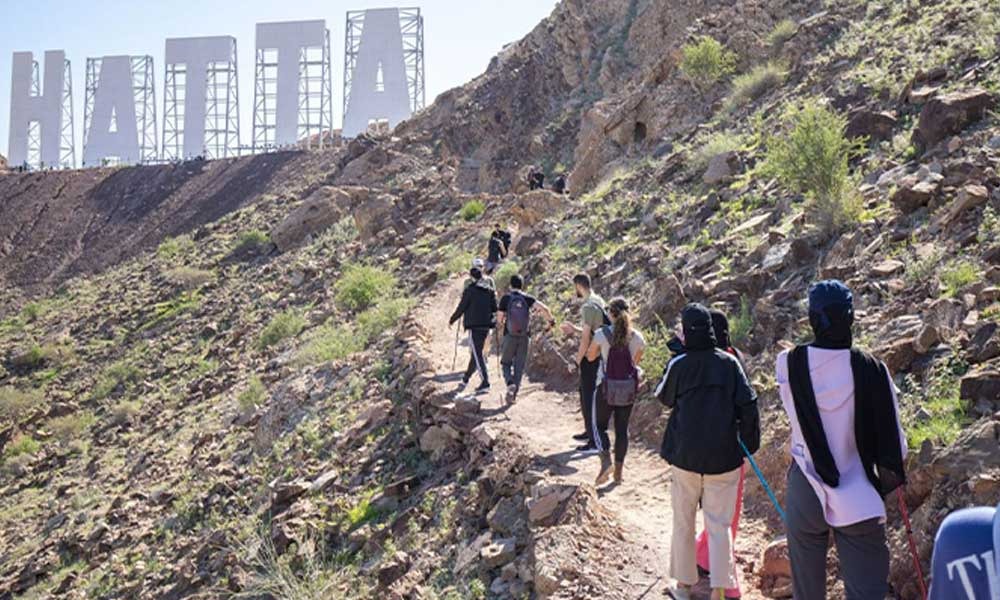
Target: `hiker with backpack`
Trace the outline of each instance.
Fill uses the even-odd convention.
[[[883,498],[905,483],[906,440],[899,420],[895,387],[884,363],[867,353],[853,347],[852,330],[854,319],[853,294],[841,281],[829,280],[814,284],[808,291],[809,320],[814,336],[813,343],[780,353],[775,364],[779,393],[791,426],[790,450],[793,459],[788,473],[786,495],[788,548],[791,564],[794,599],[803,600],[826,597],[826,559],[831,531],[836,544],[847,600],[881,600],[888,591],[889,557],[885,530],[886,510]]]
[[[529,190],[531,191],[543,189],[545,176],[541,171],[533,167],[532,167],[528,175],[528,180]]]
[[[506,403],[511,405],[515,402],[525,370],[529,348],[531,312],[537,309],[550,324],[554,321],[551,311],[546,305],[530,295],[524,293],[524,278],[516,273],[510,280],[510,292],[504,295],[500,300],[498,309],[501,317],[498,327],[504,331],[501,343],[501,367],[507,387]]]
[[[597,396],[600,392],[597,382],[600,361],[596,359],[592,360],[587,358],[587,353],[593,340],[594,333],[601,327],[612,324],[605,310],[605,301],[593,291],[591,279],[587,273],[579,273],[573,279],[576,297],[581,300],[581,324],[578,326],[568,322],[563,323],[561,328],[564,335],[579,335],[578,349],[573,362],[579,367],[580,373],[579,391],[585,431],[574,436],[575,440],[585,443],[575,449],[579,452],[593,454],[599,452],[598,439],[593,417],[596,412]]]
[[[597,442],[602,462],[594,486],[601,486],[607,482],[612,472],[611,445],[608,433],[609,423],[613,417],[615,431],[613,477],[616,484],[622,483],[624,462],[628,449],[628,428],[632,410],[641,381],[641,370],[638,366],[646,345],[642,334],[632,326],[628,302],[622,297],[615,297],[608,305],[608,311],[612,324],[602,327],[595,332],[586,357],[590,361],[601,359],[597,383],[603,390],[597,397],[597,404],[594,418],[597,431]]]
[[[564,194],[566,190],[567,183],[566,176],[560,172],[554,179],[552,185],[552,191],[558,194]]]
[[[467,386],[473,374],[478,371],[481,378],[481,385],[475,389],[477,394],[488,391],[490,387],[487,364],[483,351],[484,346],[490,332],[496,325],[496,315],[498,307],[495,286],[493,279],[484,275],[482,259],[475,259],[470,270],[471,284],[465,287],[460,301],[449,321],[449,326],[453,325],[459,318],[463,318],[463,326],[467,333],[470,347],[470,359],[462,380],[460,390]]]
[[[655,392],[658,399],[671,410],[661,448],[661,455],[672,467],[671,493],[673,514],[670,573],[676,584],[670,591],[676,600],[688,600],[691,596],[691,589],[698,581],[695,539],[696,514],[700,503],[708,533],[710,578],[713,600],[723,600],[726,590],[737,586],[731,526],[736,508],[741,469],[744,461],[742,443],[750,454],[755,453],[760,446],[760,427],[756,396],[737,357],[718,348],[710,311],[700,304],[689,304],[681,313],[682,326],[679,337],[684,351],[671,359]]]
[[[485,273],[490,276],[509,254],[509,249],[511,242],[511,234],[503,229],[500,224],[496,224],[494,230],[491,234],[488,244],[488,253]]]

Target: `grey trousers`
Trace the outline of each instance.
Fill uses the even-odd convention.
[[[513,384],[519,388],[523,377],[529,349],[529,336],[516,336],[505,334],[501,343],[501,365],[505,382],[508,386]]]
[[[795,600],[822,600],[826,598],[826,561],[830,534],[832,530],[840,564],[840,573],[845,585],[846,600],[883,600],[888,592],[889,557],[884,524],[875,518],[844,527],[830,527],[825,520],[822,506],[814,491],[794,460],[788,474],[786,499],[787,509],[787,532]]]

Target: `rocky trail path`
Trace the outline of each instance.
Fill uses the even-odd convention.
[[[623,582],[626,598],[670,598],[667,592],[672,512],[669,493],[670,475],[668,466],[653,449],[633,440],[625,466],[623,482],[620,486],[610,483],[597,490],[602,506],[611,512],[625,531],[628,554],[640,559],[610,569]],[[584,456],[573,451],[578,443],[571,437],[583,429],[577,395],[554,392],[546,388],[545,381],[532,380],[527,374],[516,404],[505,407],[503,380],[498,371],[498,360],[495,351],[489,355],[489,372],[493,388],[490,393],[480,397],[483,412],[491,426],[514,433],[535,455],[535,463],[555,482],[593,485],[599,466],[599,456]],[[463,280],[458,278],[441,287],[425,303],[418,318],[429,334],[421,350],[439,375],[441,389],[457,389],[461,373],[468,360],[468,348],[461,335],[456,369],[452,369],[455,352],[455,329],[448,326],[450,314],[461,295]],[[704,578],[696,589],[695,598],[709,598],[708,582]],[[469,392],[480,381],[477,374],[468,387]],[[744,598],[760,597],[745,592]]]

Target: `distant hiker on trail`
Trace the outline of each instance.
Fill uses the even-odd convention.
[[[489,390],[490,386],[486,359],[483,354],[483,349],[490,332],[496,325],[497,300],[494,280],[483,275],[481,259],[475,259],[470,273],[472,284],[465,287],[460,301],[449,321],[449,325],[453,325],[459,318],[463,318],[463,326],[468,334],[470,349],[470,359],[462,380],[461,389],[468,385],[473,373],[478,370],[482,381],[475,393],[481,393]]]
[[[580,370],[580,385],[579,390],[585,430],[573,438],[586,443],[577,448],[578,452],[591,453],[598,453],[598,438],[593,417],[596,411],[598,389],[597,380],[600,360],[588,360],[586,354],[590,347],[595,332],[602,327],[612,324],[605,311],[605,302],[601,297],[592,291],[591,277],[585,273],[580,273],[573,278],[576,296],[581,300],[581,325],[577,326],[567,322],[562,323],[562,330],[565,335],[580,335],[579,346],[574,358]]]
[[[509,249],[512,239],[510,233],[502,229],[501,224],[496,224],[488,243],[488,255],[485,267],[485,273],[490,276],[509,254]]]
[[[543,189],[545,176],[542,172],[533,167],[529,172],[528,179],[529,190],[536,190]]]
[[[932,576],[929,600],[995,600],[1000,598],[1000,578],[990,575],[1000,573],[1000,506],[995,507],[977,507],[958,510],[945,518],[936,534],[932,562]]]
[[[716,347],[735,356],[746,373],[746,364],[741,352],[732,346],[730,336],[728,319],[724,313],[718,310],[710,310],[712,322],[716,338]],[[696,543],[696,554],[698,567],[705,571],[710,573],[710,552],[707,528],[699,534]],[[745,473],[745,464],[740,466],[735,509],[731,526],[732,537],[735,542],[742,510]],[[724,591],[726,598],[742,598],[739,582],[739,574],[737,570],[736,575],[737,585]]]
[[[614,446],[614,480],[617,485],[622,481],[624,460],[628,450],[628,427],[633,405],[636,399],[642,376],[639,366],[645,347],[645,341],[641,333],[632,327],[628,303],[623,297],[615,297],[607,306],[612,324],[598,329],[594,335],[586,356],[589,361],[601,359],[597,383],[603,392],[598,394],[595,418],[598,448],[601,453],[601,466],[594,485],[600,486],[607,482],[612,473],[611,447],[608,431],[610,419],[614,418],[615,439]]]
[[[671,359],[656,390],[656,396],[671,412],[662,442],[661,455],[672,467],[671,493],[673,513],[670,574],[678,583],[670,592],[677,600],[687,600],[698,579],[695,542],[695,521],[700,502],[708,533],[710,577],[713,600],[724,598],[724,590],[737,586],[731,526],[734,517],[743,456],[740,439],[751,453],[757,452],[760,442],[760,425],[755,394],[738,359],[733,355],[718,348],[710,311],[700,304],[690,304],[682,311],[680,340],[685,352]]]
[[[506,402],[510,404],[514,403],[522,381],[529,351],[531,312],[537,309],[550,324],[554,321],[552,313],[546,305],[530,295],[524,293],[524,278],[516,273],[510,280],[510,292],[500,299],[499,308],[501,315],[500,325],[503,329],[503,338],[501,344],[501,365],[507,388]]]
[[[565,194],[567,182],[564,174],[558,174],[554,179],[552,185],[552,191],[558,194]]]
[[[790,447],[793,460],[788,473],[786,496],[788,541],[795,599],[826,598],[826,559],[830,531],[834,533],[847,600],[883,599],[888,590],[889,558],[885,529],[886,511],[883,498],[906,482],[903,463],[907,444],[898,417],[895,387],[884,363],[852,346],[853,298],[851,291],[840,281],[825,281],[814,284],[808,292],[809,319],[816,341],[779,354],[775,365],[780,396],[791,425]]]

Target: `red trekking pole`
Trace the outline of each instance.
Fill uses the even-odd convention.
[[[904,523],[909,545],[910,551],[918,578],[922,599],[927,600],[928,595],[913,534],[909,514],[904,497],[905,487],[901,486],[897,491],[897,496],[900,510]]]

